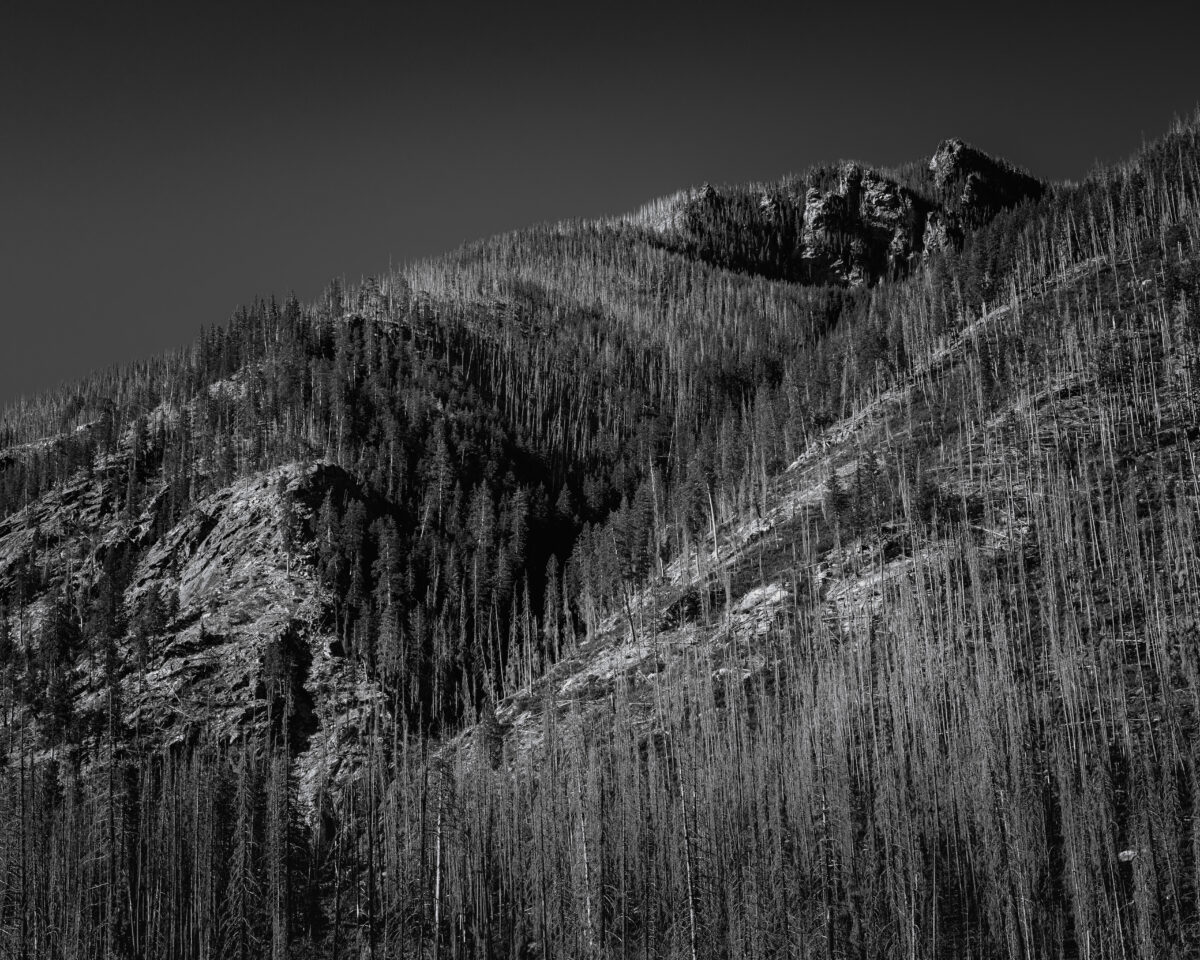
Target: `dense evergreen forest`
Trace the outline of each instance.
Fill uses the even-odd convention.
[[[8,410],[0,427],[0,955],[24,958],[705,957],[1189,957],[1200,949],[1200,503],[1196,391],[1200,360],[1200,120],[1181,123],[1130,161],[1071,184],[1047,184],[954,140],[900,171],[842,164],[763,184],[686,191],[626,218],[547,225],[500,236],[356,285],[332,282],[318,302],[260,299],[176,354],[104,372]]]

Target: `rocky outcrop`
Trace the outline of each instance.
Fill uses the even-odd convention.
[[[858,164],[850,163],[841,168],[838,183],[834,190],[826,192],[810,187],[805,196],[802,258],[807,267],[807,279],[812,282],[858,285],[869,284],[881,278],[903,275],[923,248],[922,237],[928,205],[911,191],[873,171],[864,171]]]
[[[358,493],[353,479],[340,468],[324,463],[286,465],[239,480],[203,498],[164,533],[155,521],[161,495],[152,495],[144,513],[130,518],[120,507],[124,475],[118,458],[99,464],[0,521],[0,596],[7,597],[10,632],[18,646],[37,649],[43,627],[60,596],[94,594],[113,550],[137,559],[118,603],[122,614],[116,623],[122,724],[139,749],[166,748],[199,740],[229,742],[274,731],[289,738],[302,798],[307,802],[330,783],[354,775],[370,718],[387,714],[380,686],[342,653],[333,627],[328,592],[317,576],[313,520],[326,494]],[[105,716],[110,696],[100,637],[82,643],[76,664],[72,706],[77,717]],[[285,541],[284,529],[293,531],[292,543]]]
[[[977,226],[992,218],[1002,209],[1013,206],[1026,199],[1038,199],[1046,188],[1040,181],[1008,164],[992,157],[956,138],[942,141],[929,161],[929,169],[935,187],[949,211],[958,215],[967,226]]]
[[[264,721],[273,704],[264,668],[269,645],[297,637],[308,647],[310,661],[327,654],[328,641],[321,638],[322,605],[320,588],[308,564],[290,562],[280,533],[283,504],[278,491],[321,483],[324,468],[286,467],[242,480],[206,498],[150,548],[140,562],[125,598],[131,622],[153,597],[176,613],[146,640],[147,669],[131,691],[128,724],[169,741],[189,736],[198,724],[221,739],[234,738],[245,724]]]
[[[924,173],[903,183],[853,162],[811,176],[802,183],[755,189],[704,187],[676,198],[669,216],[660,213],[655,220],[654,242],[681,248],[692,256],[723,267],[789,281],[850,286],[867,285],[882,279],[903,276],[934,252],[961,246],[968,231],[986,223],[1001,210],[1042,194],[1044,184],[958,140],[946,140],[937,148]]]
[[[936,251],[956,248],[962,244],[964,237],[963,228],[957,216],[939,210],[931,213],[925,221],[922,256],[926,259]]]
[[[802,248],[801,256],[809,278],[814,279],[830,276],[843,276],[847,271],[846,243],[852,222],[845,197],[838,193],[822,194],[816,187],[806,191],[801,238]]]
[[[351,773],[372,711],[381,710],[385,700],[377,683],[343,655],[329,616],[327,592],[317,578],[312,536],[314,515],[328,491],[354,490],[353,480],[340,468],[322,463],[306,465],[293,464],[248,477],[205,498],[146,552],[127,591],[125,600],[132,619],[150,596],[177,592],[177,612],[149,642],[147,669],[130,690],[127,725],[167,744],[198,734],[225,740],[287,722],[303,797],[311,798],[333,779]],[[297,532],[290,550],[282,532],[287,527]],[[285,510],[294,514],[284,523]]]

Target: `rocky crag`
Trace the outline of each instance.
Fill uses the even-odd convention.
[[[898,173],[888,173],[850,162],[754,189],[743,187],[717,188],[709,184],[643,212],[634,222],[646,222],[659,236],[662,242],[722,266],[805,283],[859,286],[906,275],[936,252],[959,249],[967,231],[985,224],[1002,211],[1042,197],[1048,185],[957,139],[943,141],[926,164],[916,164]]]

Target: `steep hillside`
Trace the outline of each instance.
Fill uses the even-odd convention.
[[[0,952],[34,956],[673,956],[1184,957],[1199,947],[1195,756],[1200,688],[1196,380],[1200,358],[1200,128],[1191,123],[1079,186],[1048,186],[956,140],[899,172],[844,164],[767,185],[687,191],[624,219],[548,226],[488,240],[350,290],[335,282],[318,304],[258,302],[178,355],[101,376],[9,412],[0,435]]]

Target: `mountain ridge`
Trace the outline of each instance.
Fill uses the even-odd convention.
[[[932,195],[859,165],[825,168],[777,200],[757,186],[688,193],[665,233],[624,218],[508,233],[350,290],[335,282],[315,305],[261,300],[184,352],[41,399],[5,425],[0,478],[0,685],[7,778],[0,778],[0,814],[23,840],[0,847],[5,948],[73,941],[123,957],[154,953],[304,956],[395,950],[451,955],[776,955],[1185,956],[1200,932],[1184,894],[1197,884],[1189,849],[1194,702],[1195,475],[1200,127],[1184,123],[1132,161],[1079,185],[1049,187],[953,139],[906,176]],[[93,853],[79,865],[38,860],[31,882],[61,887],[64,898],[30,899],[23,850],[45,838]],[[181,905],[171,860],[204,890],[199,916]],[[154,913],[155,884],[177,897]],[[123,890],[121,904],[81,890]],[[154,817],[185,806],[175,827]]]

